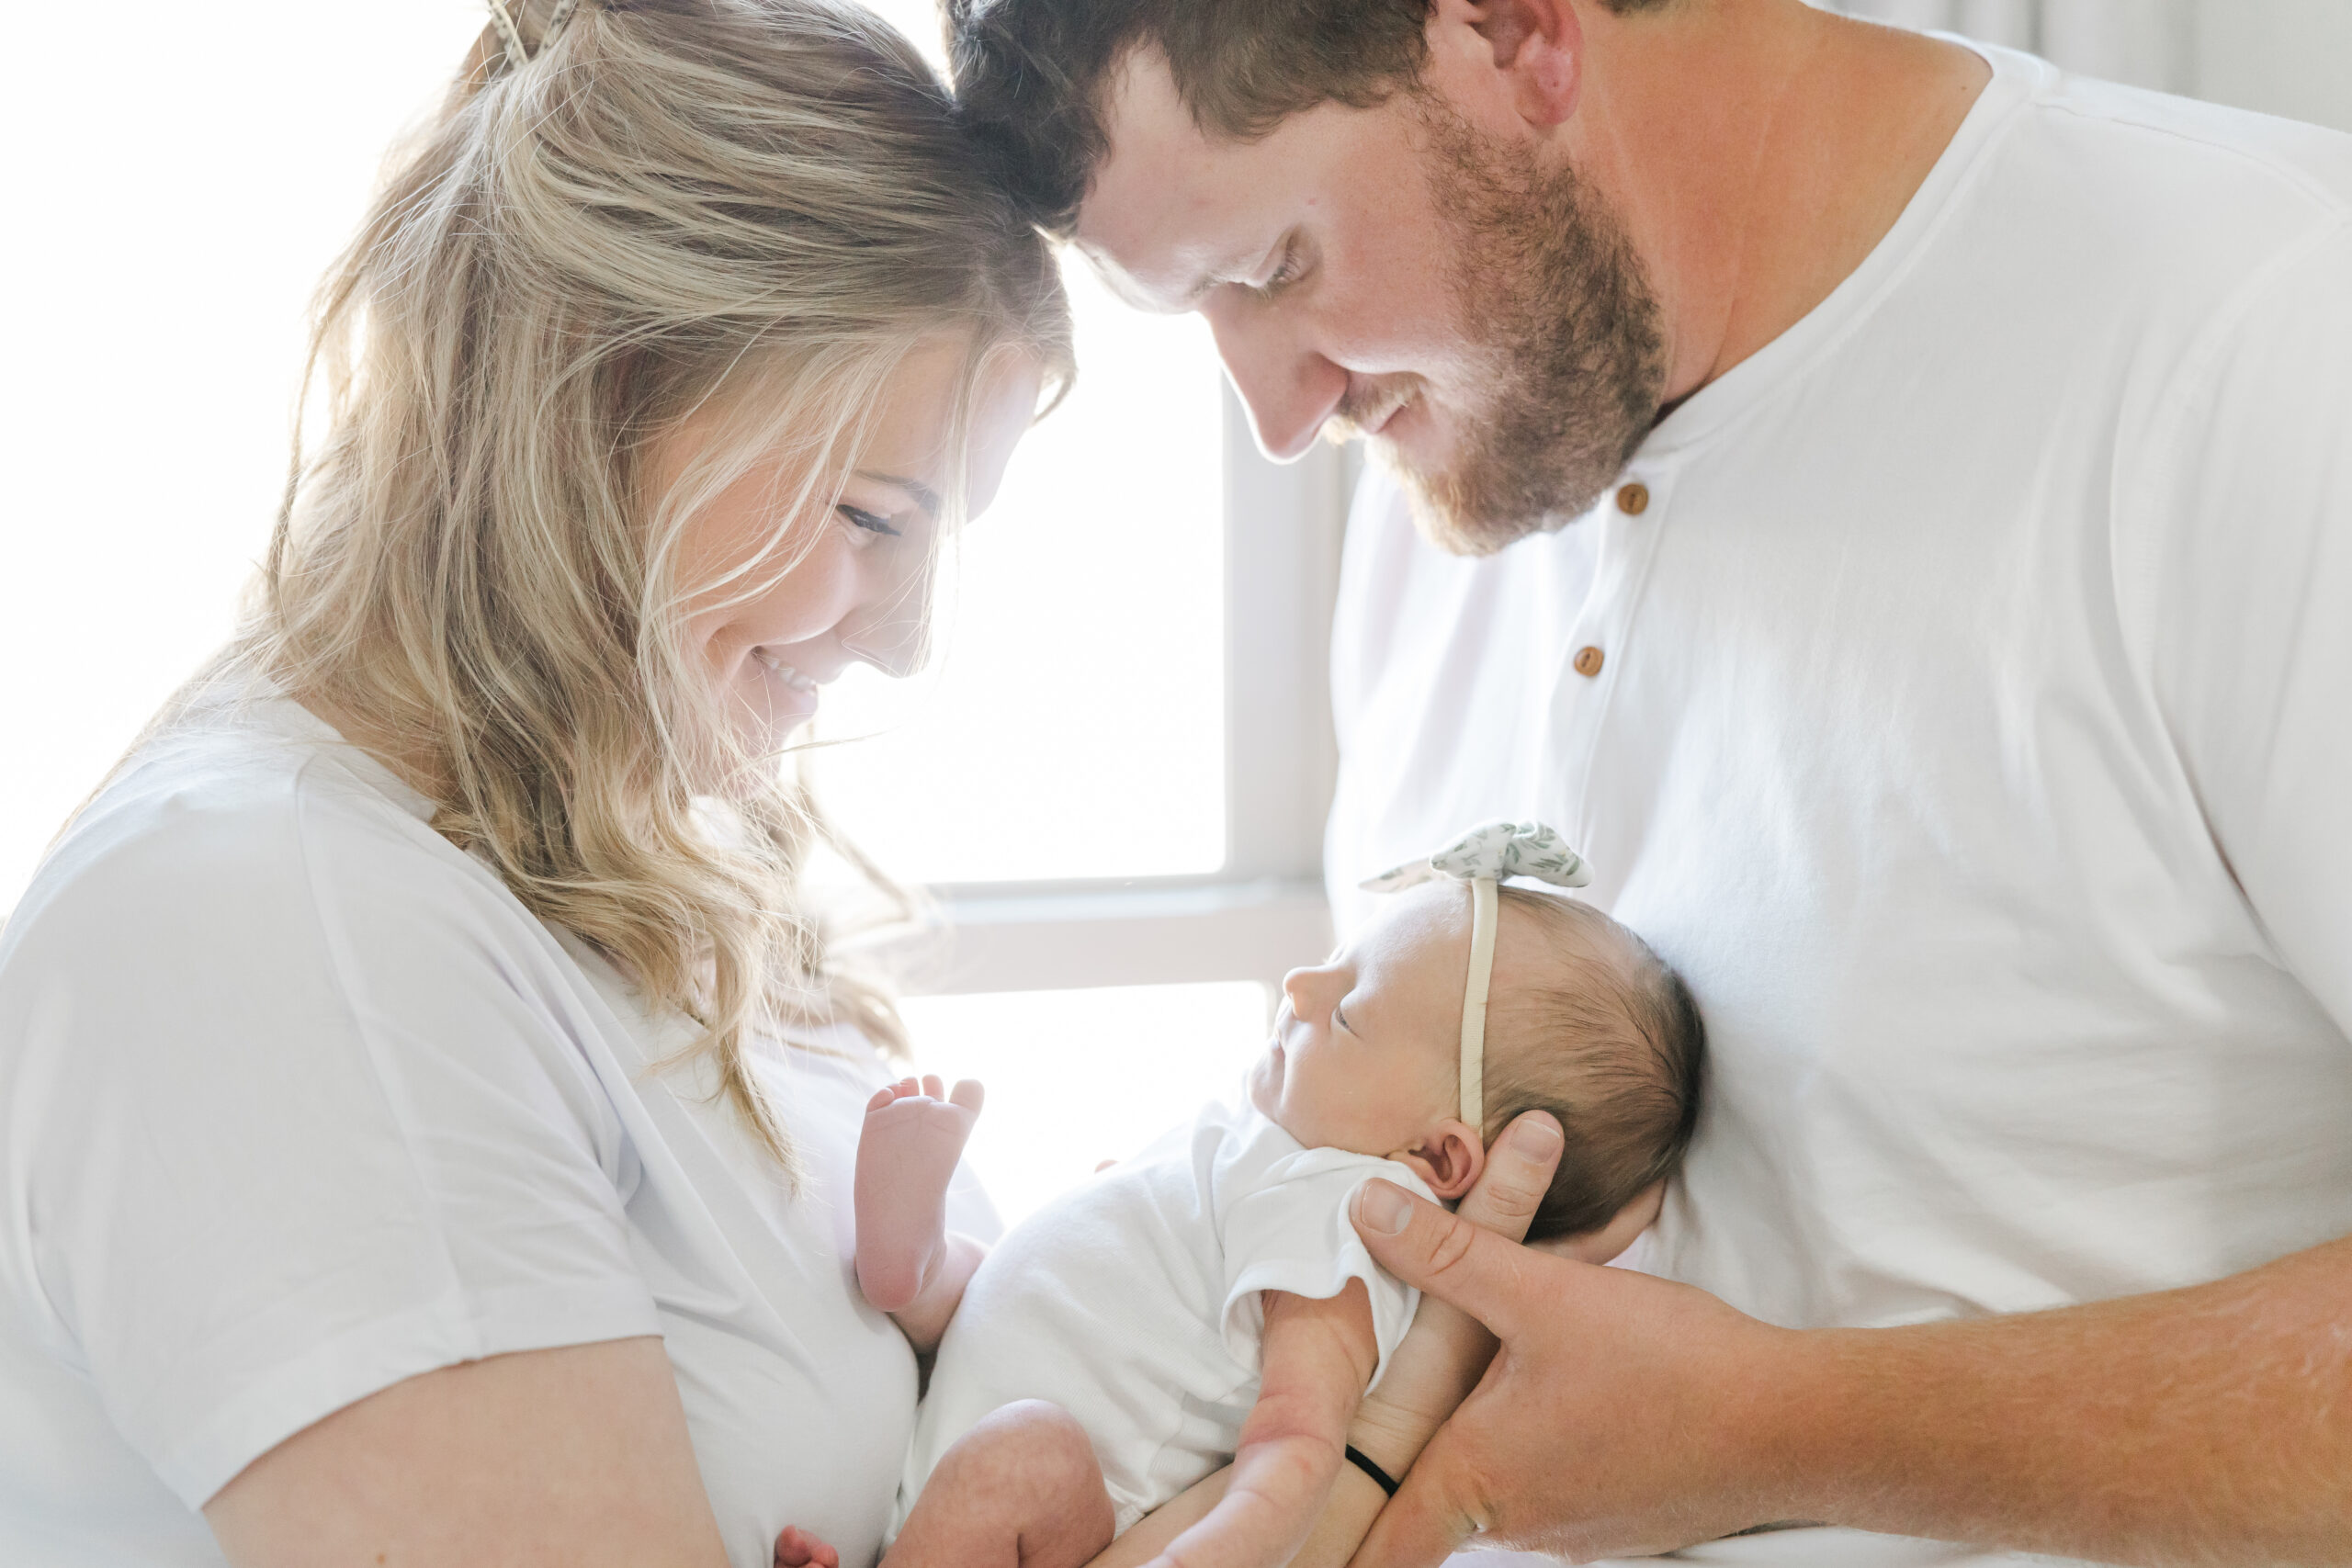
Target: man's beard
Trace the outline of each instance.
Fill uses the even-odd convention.
[[[1419,527],[1433,542],[1457,554],[1483,555],[1586,513],[1614,482],[1659,415],[1668,374],[1660,310],[1623,222],[1601,196],[1565,164],[1554,170],[1525,169],[1522,151],[1486,136],[1439,101],[1423,99],[1433,202],[1454,247],[1447,267],[1462,340],[1483,372],[1484,394],[1450,411],[1458,423],[1453,460],[1439,472],[1414,469],[1383,444],[1374,444],[1405,485]]]

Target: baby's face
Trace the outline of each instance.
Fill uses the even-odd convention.
[[[1460,1022],[1469,954],[1469,897],[1461,884],[1447,881],[1419,887],[1385,902],[1378,917],[1325,964],[1289,973],[1272,1042],[1248,1079],[1251,1103],[1304,1144],[1387,1156],[1414,1150],[1448,1127],[1457,1128]]]

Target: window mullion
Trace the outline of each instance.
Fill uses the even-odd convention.
[[[1227,386],[1224,390],[1226,549],[1225,588],[1227,878],[1317,882],[1321,873],[1321,837],[1337,767],[1329,699],[1329,644],[1348,487],[1341,452],[1322,443],[1297,462],[1277,466],[1258,452],[1243,407]]]

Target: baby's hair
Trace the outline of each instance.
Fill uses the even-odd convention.
[[[1518,1114],[1541,1108],[1558,1117],[1566,1135],[1561,1163],[1530,1227],[1530,1239],[1586,1233],[1604,1226],[1626,1203],[1679,1167],[1695,1128],[1705,1052],[1703,1024],[1686,984],[1639,936],[1588,904],[1505,886],[1499,891],[1503,908],[1525,916],[1552,958],[1539,981],[1496,991],[1488,1006],[1484,1136],[1488,1145]]]

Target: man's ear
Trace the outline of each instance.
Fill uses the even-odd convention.
[[[1473,1130],[1459,1120],[1447,1120],[1433,1128],[1420,1145],[1390,1156],[1415,1168],[1440,1200],[1452,1201],[1467,1193],[1483,1172],[1487,1151]]]
[[[1434,0],[1426,31],[1432,57],[1432,74],[1474,98],[1500,99],[1528,125],[1548,129],[1573,117],[1580,97],[1584,41],[1581,25],[1571,0]]]

